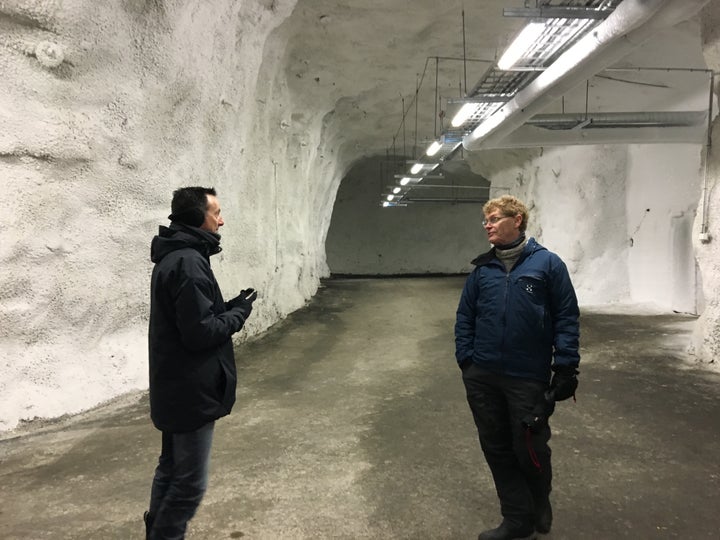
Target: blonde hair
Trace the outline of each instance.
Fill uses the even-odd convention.
[[[500,197],[491,199],[484,204],[483,209],[483,213],[486,215],[498,209],[504,216],[513,217],[517,215],[522,215],[522,221],[519,228],[520,232],[524,233],[527,227],[528,217],[528,210],[524,203],[515,197],[510,195],[504,195]]]

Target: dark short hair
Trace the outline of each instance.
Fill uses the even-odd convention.
[[[216,192],[214,188],[198,187],[183,187],[174,191],[171,206],[171,215],[167,217],[172,221],[181,223],[197,227],[201,226],[204,221],[208,203],[207,198],[208,195],[216,196]]]

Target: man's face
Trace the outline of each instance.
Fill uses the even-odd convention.
[[[494,245],[503,245],[511,243],[521,235],[519,228],[522,221],[522,215],[510,216],[506,216],[498,208],[485,214],[485,223],[484,227],[488,235],[489,242]]]
[[[207,196],[207,208],[205,214],[205,219],[200,228],[210,232],[217,233],[220,227],[224,225],[224,221],[221,215],[221,208],[217,197],[209,194]]]

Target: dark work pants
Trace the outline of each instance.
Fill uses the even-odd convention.
[[[152,485],[149,513],[152,524],[148,538],[152,540],[180,540],[184,538],[187,525],[199,506],[207,487],[209,466],[209,459],[215,422],[211,422],[195,431],[184,433],[176,433],[162,432],[162,448]]]
[[[463,379],[469,404],[476,424],[483,453],[492,474],[504,519],[513,524],[524,526],[534,523],[534,509],[537,504],[547,498],[551,489],[552,472],[551,467],[551,451],[548,444],[551,434],[547,423],[536,433],[531,433],[529,441],[527,432],[521,421],[543,397],[548,385],[539,381],[510,377],[489,372],[472,363],[463,370]]]

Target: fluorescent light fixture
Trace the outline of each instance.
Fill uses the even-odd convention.
[[[453,127],[459,127],[465,123],[470,116],[476,112],[479,107],[479,103],[465,103],[454,117],[451,122]]]
[[[387,200],[388,201],[392,201],[394,199],[394,195],[393,194],[389,194],[389,196],[388,194],[386,198]]]
[[[392,189],[394,194],[398,194],[401,190],[401,188],[400,187],[396,187]]]
[[[410,170],[411,174],[417,174],[423,168],[423,164],[421,163],[415,163]]]
[[[433,141],[426,151],[427,156],[433,156],[439,151],[442,146],[442,143],[438,141]]]
[[[385,200],[382,204],[383,207],[389,207],[390,205],[390,203],[386,201]]]
[[[407,185],[410,182],[411,178],[407,177],[403,177],[400,181],[400,185],[403,186]]]
[[[597,47],[595,39],[592,34],[587,34],[572,47],[564,53],[535,80],[534,83],[538,89],[544,89],[564,75],[576,66],[593,52]]]
[[[507,70],[514,66],[523,55],[526,54],[529,48],[541,34],[545,28],[545,22],[531,22],[525,26],[520,33],[506,50],[500,59],[497,64],[498,69],[503,70]]]
[[[501,124],[505,119],[507,115],[502,108],[493,114],[483,122],[474,130],[472,134],[474,138],[479,138],[484,136],[491,131]]]

